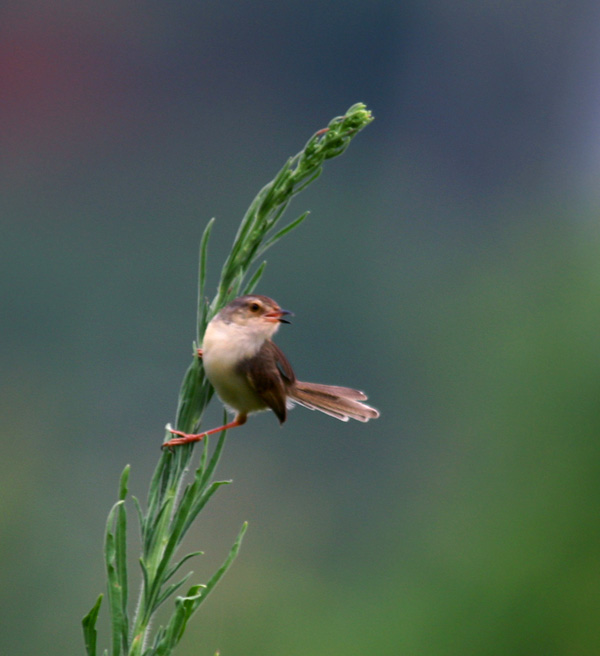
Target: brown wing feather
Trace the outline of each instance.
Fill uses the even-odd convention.
[[[266,341],[261,350],[262,351],[268,351],[275,361],[277,367],[284,380],[286,385],[291,385],[297,380],[291,365],[282,351],[273,341]]]
[[[282,351],[271,341],[266,341],[255,356],[240,363],[239,371],[244,374],[255,391],[266,404],[276,415],[281,423],[285,422],[287,415],[287,388],[294,383],[295,377],[292,367]]]

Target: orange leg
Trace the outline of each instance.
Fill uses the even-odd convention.
[[[162,448],[170,448],[174,446],[200,441],[206,436],[243,425],[246,421],[247,415],[243,414],[239,414],[233,421],[227,424],[207,431],[199,434],[188,434],[178,430],[170,429],[168,430],[173,434],[179,436],[168,441],[162,444]]]

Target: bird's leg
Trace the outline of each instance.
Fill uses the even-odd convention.
[[[199,348],[198,348],[196,352],[198,357],[201,359],[202,359],[203,355],[203,349]]]
[[[174,446],[200,441],[206,436],[243,425],[246,421],[248,415],[239,413],[233,421],[225,425],[211,429],[205,432],[197,434],[190,434],[170,428],[168,430],[173,434],[179,436],[162,444],[162,448],[170,448]]]

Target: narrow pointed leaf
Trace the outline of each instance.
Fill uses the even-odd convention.
[[[222,565],[207,583],[201,599],[199,600],[198,605],[205,599],[216,586],[223,576],[228,570],[237,556],[244,536],[248,527],[248,522],[244,522],[240,531],[226,559]]]
[[[183,586],[189,579],[194,572],[191,571],[186,575],[178,582],[170,585],[164,590],[161,593],[157,598],[155,607],[157,608],[167,599],[175,592]]]
[[[202,336],[200,332],[203,328],[204,320],[206,312],[206,304],[204,298],[206,283],[206,279],[208,255],[208,245],[211,232],[214,225],[215,220],[213,217],[208,223],[203,233],[200,244],[199,267],[198,294],[198,301],[197,305],[198,309],[197,318],[197,336],[198,342],[201,342]]]
[[[296,219],[276,233],[276,234],[265,242],[259,253],[261,255],[283,237],[297,227],[309,216],[310,212],[307,211],[302,214]]]
[[[86,651],[88,656],[96,656],[97,640],[97,635],[96,624],[101,604],[103,598],[103,594],[100,594],[94,605],[87,615],[82,620],[82,624],[84,636],[84,640]]]
[[[209,480],[213,474],[219,461],[227,436],[227,431],[222,431],[219,435],[217,445],[207,465],[203,469],[202,484],[203,488]],[[224,423],[226,423],[227,417],[226,411],[223,413]]]
[[[166,573],[165,577],[165,581],[169,580],[187,561],[199,555],[204,555],[204,552],[200,551],[196,551],[188,554],[184,557]]]
[[[128,492],[128,483],[130,471],[130,465],[126,465],[121,475],[119,487],[119,500],[125,500]]]
[[[117,580],[120,590],[120,600],[121,606],[120,617],[121,625],[120,629],[123,648],[126,653],[128,646],[128,635],[129,631],[128,622],[128,584],[127,561],[126,533],[127,529],[127,517],[124,503],[121,503],[118,508],[117,513],[115,535],[115,567]]]
[[[219,487],[230,484],[233,481],[217,481],[212,483],[202,495],[198,497],[190,509],[185,519],[185,522],[181,531],[181,536],[179,542],[185,535],[190,526],[209,500]]]
[[[259,266],[247,284],[242,293],[242,295],[251,294],[255,289],[266,267],[267,262],[263,261]]]

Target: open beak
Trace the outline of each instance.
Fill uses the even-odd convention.
[[[279,310],[274,310],[265,314],[264,317],[271,321],[274,321],[287,324],[290,324],[291,322],[283,318],[285,316],[293,316],[293,312],[287,310],[281,309],[277,309]]]

